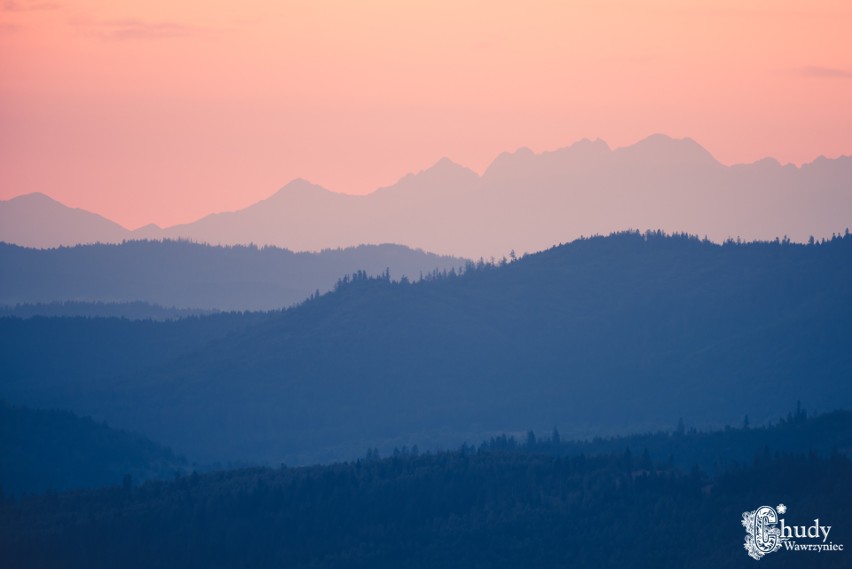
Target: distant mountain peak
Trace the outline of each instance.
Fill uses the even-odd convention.
[[[124,227],[101,216],[78,208],[68,207],[42,192],[34,192],[0,202],[0,240],[27,246],[47,248],[70,244],[104,242],[119,242],[130,234]]]
[[[313,183],[306,179],[301,177],[297,177],[286,184],[282,187],[280,191],[297,191],[317,189],[326,189]]]
[[[138,228],[132,231],[132,235],[134,239],[144,239],[159,240],[162,236],[162,229],[158,224],[151,223]]]
[[[452,175],[460,173],[466,174],[475,174],[472,170],[454,161],[447,157],[442,157],[431,166],[415,173],[411,173],[403,177],[400,181],[404,179],[426,177],[437,175]]]
[[[440,158],[430,169],[456,168],[464,168],[464,167],[445,156]]]
[[[783,166],[776,158],[772,157],[765,157],[753,163],[755,165],[762,165],[767,167],[771,167],[775,168]]]
[[[401,178],[393,185],[379,188],[370,195],[383,195],[396,194],[400,192],[420,192],[428,189],[431,194],[433,190],[446,189],[456,184],[477,184],[480,176],[468,168],[457,163],[446,157],[442,157],[430,167],[417,172],[407,174]]]
[[[442,157],[431,167],[419,172],[418,175],[423,176],[433,176],[437,175],[444,176],[454,176],[469,177],[474,176],[478,178],[477,174],[468,168],[446,157]]]
[[[511,153],[507,152],[501,153],[488,168],[482,177],[492,179],[526,177],[531,172],[537,171],[541,173],[550,171],[554,167],[558,169],[570,164],[576,164],[597,162],[602,158],[608,157],[612,152],[608,144],[600,138],[593,139],[583,138],[573,143],[569,146],[550,151],[536,153],[527,147],[522,147]]]
[[[249,207],[253,207],[259,204],[271,201],[276,201],[283,198],[302,197],[330,194],[335,193],[323,187],[313,183],[306,179],[300,177],[292,180],[286,184],[273,194],[267,198]]]
[[[511,171],[528,163],[537,156],[529,147],[521,147],[512,152],[503,152],[498,155],[487,168],[482,178],[491,178],[508,174]]]
[[[677,138],[661,133],[654,133],[640,140],[629,147],[640,148],[650,148],[667,150],[681,148],[689,148],[702,151],[707,152],[704,148],[693,139],[688,137],[682,138]]]
[[[16,203],[20,204],[27,203],[42,203],[64,205],[51,197],[41,192],[31,192],[33,193],[24,194],[5,200],[8,203]]]
[[[569,146],[568,149],[573,149],[594,148],[601,149],[610,150],[610,147],[607,142],[602,139],[598,138],[592,139],[586,138],[582,138]]]
[[[620,155],[629,157],[635,160],[644,161],[650,164],[668,163],[705,164],[721,164],[705,148],[689,137],[678,139],[661,133],[657,133],[649,136],[632,145],[616,149]]]

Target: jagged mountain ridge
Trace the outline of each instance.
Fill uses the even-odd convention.
[[[527,149],[499,155],[481,176],[445,158],[422,172],[405,176],[396,183],[364,196],[341,195],[297,178],[270,197],[238,211],[213,214],[191,223],[161,229],[149,226],[117,236],[111,230],[84,236],[38,238],[3,228],[0,239],[37,246],[77,243],[85,238],[106,241],[135,237],[182,237],[214,244],[270,244],[304,252],[369,243],[398,243],[430,251],[474,258],[507,255],[510,251],[531,252],[583,236],[634,228],[680,231],[707,236],[718,242],[727,238],[768,239],[784,236],[803,243],[812,235],[818,239],[846,229],[852,216],[852,157],[820,158],[802,166],[782,165],[772,159],[731,166],[723,165],[695,141],[654,135],[628,147],[612,149],[603,141],[583,140],[563,149],[537,154]],[[36,215],[30,222],[36,228],[44,224]],[[8,208],[7,202],[0,204],[0,221]]]

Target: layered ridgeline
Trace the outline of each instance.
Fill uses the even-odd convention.
[[[0,487],[3,493],[13,495],[87,487],[110,486],[161,478],[170,478],[189,471],[192,466],[182,457],[174,455],[171,451],[141,436],[113,429],[102,423],[97,423],[88,418],[79,417],[67,411],[31,409],[9,405],[0,400]]]
[[[657,229],[705,235],[716,241],[739,236],[748,240],[787,235],[795,241],[826,237],[849,226],[852,209],[852,157],[821,158],[797,168],[768,158],[751,164],[724,166],[693,140],[654,135],[629,147],[611,149],[602,141],[583,140],[567,148],[536,154],[527,149],[501,155],[480,175],[445,158],[429,168],[363,197],[336,193],[302,180],[295,180],[270,197],[241,210],[214,214],[187,224],[164,228],[147,226],[131,232],[93,214],[67,208],[39,193],[0,202],[0,240],[38,247],[137,238],[183,237],[214,244],[271,244],[299,251],[352,246],[367,243],[400,243],[425,250],[474,258],[509,255],[509,251],[535,251],[584,235],[603,234],[628,228]]]
[[[27,498],[13,502],[0,498],[0,556],[8,569],[195,567],[381,568],[420,567],[557,568],[561,567],[678,568],[754,567],[743,546],[742,513],[766,505],[787,504],[786,523],[831,526],[825,544],[852,544],[848,513],[852,507],[852,463],[844,453],[811,449],[810,441],[849,447],[852,428],[849,412],[808,419],[800,415],[767,429],[732,429],[720,432],[656,434],[652,452],[640,446],[647,439],[611,439],[612,452],[595,452],[594,444],[584,445],[584,454],[550,436],[520,442],[501,436],[479,446],[429,455],[403,448],[384,460],[372,452],[357,462],[305,468],[258,468],[185,476],[173,481]],[[772,567],[848,567],[848,551],[790,552],[783,549],[770,556]],[[706,472],[699,464],[711,461],[715,451],[747,458]]]
[[[388,270],[394,278],[419,279],[422,274],[461,268],[466,263],[462,259],[435,255],[397,245],[364,246],[313,253],[298,253],[273,247],[260,248],[253,246],[216,247],[181,241],[143,241],[128,241],[117,245],[104,244],[48,249],[35,249],[0,243],[0,269],[4,275],[0,285],[0,315],[104,315],[165,318],[187,315],[169,308],[204,310],[265,310],[283,308],[302,301],[313,294],[330,290],[340,276],[362,270],[371,275],[379,275]],[[162,309],[136,304],[140,301],[166,308]]]
[[[341,283],[336,290],[281,313],[209,316],[164,323],[74,319],[1,319],[0,397],[35,406],[61,406],[142,433],[198,460],[256,460],[301,463],[358,455],[365,447],[451,446],[502,431],[549,430],[556,424],[565,435],[584,436],[673,426],[680,416],[696,427],[740,423],[746,414],[758,425],[790,408],[798,400],[813,410],[852,406],[852,326],[852,236],[807,246],[780,242],[719,245],[693,238],[630,233],[578,241],[501,265],[489,265],[417,283],[359,276]]]

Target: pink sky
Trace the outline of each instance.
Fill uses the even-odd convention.
[[[794,164],[852,152],[852,3],[847,0],[631,1],[353,1],[76,0],[0,1],[0,200],[39,190],[67,204],[100,213],[130,228],[153,222],[163,225],[191,221],[210,212],[236,209],[265,198],[294,177],[303,177],[335,191],[362,194],[447,157],[481,172],[498,153],[526,145],[537,151],[559,148],[581,138],[604,138],[612,147],[630,144],[654,132],[696,139],[724,163],[749,162],[769,155]]]

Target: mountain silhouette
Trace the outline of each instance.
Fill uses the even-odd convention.
[[[0,362],[0,396],[16,403],[42,407],[61,406],[146,435],[198,460],[252,460],[298,464],[358,456],[368,447],[387,448],[416,444],[431,449],[483,439],[496,432],[549,431],[554,425],[571,437],[672,427],[680,416],[696,427],[740,424],[745,414],[759,425],[801,403],[819,412],[852,405],[849,320],[852,316],[852,236],[806,246],[786,242],[717,244],[684,236],[626,233],[580,240],[504,264],[485,264],[416,283],[357,275],[340,282],[335,290],[284,312],[215,315],[162,323],[70,318],[0,319],[4,357]]]
[[[731,238],[767,240],[786,235],[799,243],[841,232],[849,225],[852,208],[852,157],[821,158],[802,166],[782,165],[772,159],[731,166],[723,165],[695,141],[656,134],[627,147],[612,149],[602,140],[584,140],[552,152],[535,153],[528,149],[499,155],[481,176],[447,159],[362,197],[335,193],[300,179],[291,182],[269,198],[238,211],[210,215],[194,222],[166,228],[148,227],[124,234],[93,230],[88,235],[51,233],[51,238],[39,236],[40,218],[35,212],[26,232],[16,226],[0,227],[0,240],[34,246],[79,243],[83,238],[108,242],[134,236],[147,238],[180,237],[213,244],[267,244],[302,251],[380,243],[399,243],[429,251],[473,258],[505,257],[511,251],[532,252],[585,235],[605,234],[630,228],[651,229],[705,235],[718,242]],[[1,213],[12,202],[0,203]]]
[[[0,241],[13,242],[32,247],[42,248],[81,243],[108,242],[117,242],[129,237],[130,233],[123,227],[101,216],[81,209],[70,208],[41,193],[33,193],[0,202]]]
[[[145,302],[165,307],[214,310],[266,310],[283,308],[302,301],[313,294],[330,290],[340,276],[362,270],[371,275],[383,274],[387,269],[394,278],[418,279],[422,274],[464,267],[464,259],[434,255],[395,245],[364,246],[316,253],[297,253],[273,247],[258,248],[253,246],[216,247],[181,241],[127,241],[121,244],[101,244],[49,249],[35,249],[0,243],[0,264],[4,277],[0,282],[0,305],[41,304],[42,314],[57,314],[56,307],[50,303],[73,301],[78,310],[86,310],[86,303],[114,303]],[[39,306],[20,307],[17,313],[32,314]],[[91,315],[103,313],[103,306],[89,305]],[[112,306],[116,314],[131,314],[120,306]]]

